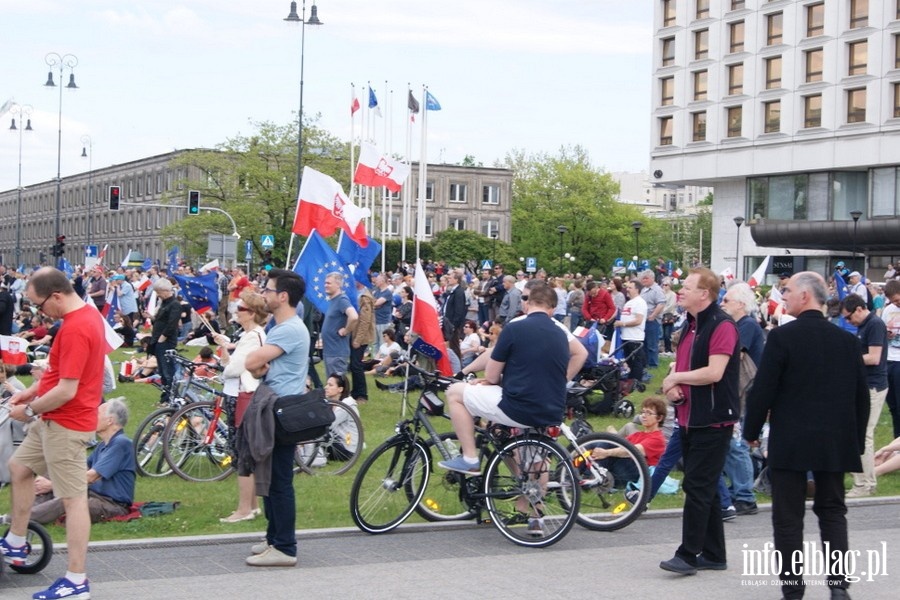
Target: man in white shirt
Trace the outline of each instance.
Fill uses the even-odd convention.
[[[900,280],[891,280],[886,283],[884,290],[886,301],[881,316],[887,327],[888,344],[887,353],[888,390],[886,401],[889,407],[893,422],[893,434],[895,438],[900,437]]]
[[[865,285],[861,280],[862,279],[861,274],[857,271],[850,272],[848,283],[848,292],[860,296],[867,304],[869,298],[868,291]]]
[[[629,281],[624,284],[624,290],[628,299],[621,312],[620,319],[614,322],[614,326],[620,329],[620,336],[623,343],[623,352],[628,359],[627,363],[630,369],[630,377],[641,382],[645,367],[645,353],[640,347],[645,338],[645,330],[647,319],[648,305],[641,295],[640,290],[640,284],[636,281]]]

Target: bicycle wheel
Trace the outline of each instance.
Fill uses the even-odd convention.
[[[467,477],[462,473],[441,470],[432,473],[428,481],[422,501],[416,505],[416,512],[425,519],[431,522],[473,519],[476,513],[468,507],[461,499],[461,485],[465,484]],[[459,453],[456,433],[448,432],[439,435],[444,452],[440,451],[433,440],[429,439],[425,443],[429,451],[429,456],[432,461],[432,470],[435,461],[456,457]]]
[[[152,412],[141,422],[136,431],[133,440],[136,462],[136,470],[141,476],[158,477],[169,475],[172,471],[164,455],[163,435],[170,418],[176,411],[176,407],[165,407]]]
[[[356,476],[351,489],[350,504],[351,514],[355,524],[362,530],[373,534],[386,532],[395,528],[410,516],[423,497],[428,480],[430,464],[427,449],[419,442],[411,443],[399,437],[387,441],[376,449],[364,462]]]
[[[34,574],[39,572],[45,568],[51,560],[53,552],[53,543],[50,535],[43,526],[34,521],[29,521],[26,536],[26,543],[29,549],[29,552],[24,564],[20,565],[9,565],[15,572],[23,574]],[[9,533],[9,527],[4,533],[4,537]]]
[[[217,481],[228,477],[235,469],[233,458],[228,447],[227,426],[224,420],[225,412],[221,413],[218,420],[214,420],[215,410],[215,402],[198,402],[186,406],[172,415],[164,433],[164,453],[167,461],[174,472],[185,480],[197,482]],[[206,439],[210,428],[214,429],[211,443],[207,443]]]
[[[553,440],[543,437],[522,437],[512,439],[491,457],[485,472],[484,489],[487,509],[494,525],[507,539],[519,545],[533,547],[544,547],[554,544],[565,536],[574,524],[578,509],[580,490],[574,483],[575,472],[569,455]]]
[[[339,475],[345,473],[355,465],[362,453],[364,446],[364,435],[362,422],[354,410],[345,403],[329,401],[335,414],[335,420],[325,435],[319,439],[297,445],[294,458],[298,471],[313,475]]]
[[[629,525],[642,514],[649,500],[650,488],[650,473],[643,456],[634,445],[618,435],[601,432],[597,432],[576,438],[577,447],[570,447],[571,463],[575,466],[581,491],[580,508],[577,518],[579,525],[592,530],[603,531],[614,531]],[[597,461],[590,458],[593,448],[608,448],[624,450],[625,457]],[[560,491],[560,502],[570,502],[565,493],[569,486],[563,486]]]

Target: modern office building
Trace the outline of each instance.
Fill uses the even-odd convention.
[[[714,186],[712,269],[719,271],[737,264],[742,278],[768,254],[776,258],[777,270],[809,269],[827,274],[838,259],[849,260],[855,252],[865,253],[873,280],[900,254],[900,1],[894,0],[655,0],[654,25],[651,174],[655,182],[670,185]],[[743,226],[736,225],[735,217],[744,218]]]
[[[80,264],[85,245],[109,246],[107,263],[119,263],[130,249],[146,257],[165,260],[166,247],[160,236],[161,229],[186,217],[187,199],[186,181],[205,181],[201,171],[195,167],[173,166],[171,161],[188,151],[181,150],[62,178],[61,185],[60,231],[66,238],[66,256],[72,264]],[[427,174],[425,240],[447,228],[476,231],[489,237],[495,233],[500,240],[509,241],[512,172],[507,169],[429,164]],[[52,263],[51,249],[56,241],[56,180],[33,184],[25,183],[21,192],[16,189],[0,192],[0,256],[4,265]],[[400,238],[401,201],[399,195],[392,197],[389,237]],[[377,198],[373,207],[373,226],[369,234],[380,239],[381,207]],[[120,186],[120,211],[109,211],[109,186]],[[418,186],[418,165],[414,163],[409,181],[413,190]],[[416,202],[411,207],[410,230],[414,236]]]
[[[611,177],[620,185],[620,191],[616,199],[620,203],[631,205],[639,208],[649,216],[665,218],[695,214],[699,205],[710,194],[714,192],[713,187],[690,185],[671,185],[654,182],[650,175],[645,171],[636,173],[628,172],[611,172]]]

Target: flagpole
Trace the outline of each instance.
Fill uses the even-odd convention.
[[[387,205],[388,199],[387,188],[382,185],[381,192],[381,198],[382,244],[382,248],[386,247],[386,241],[388,226],[388,219],[390,215]],[[385,154],[390,157],[390,149],[388,145],[388,122],[390,115],[391,100],[388,100],[388,114],[384,116],[383,131],[383,143],[385,150]],[[381,272],[384,273],[386,269],[386,257],[384,252],[382,252],[381,259]],[[385,90],[388,90],[388,81],[385,79]],[[392,98],[392,92],[386,92],[389,99]]]
[[[419,168],[418,206],[417,219],[416,244],[416,259],[420,260],[420,246],[424,236],[425,216],[425,202],[427,179],[427,115],[428,111],[427,104],[421,112],[422,116],[422,126]],[[422,99],[426,101],[427,86],[423,86]]]
[[[354,135],[355,113],[353,109],[355,97],[355,84],[351,82],[351,97],[350,126],[350,162],[349,166],[350,170],[350,185],[351,187],[349,196],[352,198],[353,183],[355,162],[354,157]]]

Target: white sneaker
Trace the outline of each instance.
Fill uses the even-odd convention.
[[[245,561],[248,566],[262,566],[266,567],[275,566],[288,567],[297,565],[297,558],[285,554],[273,547],[269,547],[265,552],[248,557]]]
[[[270,547],[266,540],[263,540],[262,542],[255,544],[251,547],[251,553],[254,555],[258,555],[262,554],[267,551]]]

